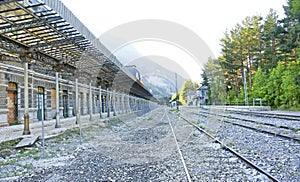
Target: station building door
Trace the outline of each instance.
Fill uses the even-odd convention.
[[[16,123],[18,120],[18,107],[17,90],[17,84],[12,82],[9,82],[8,84],[7,93],[8,97],[7,101],[8,113],[8,124],[10,125]]]
[[[38,101],[36,102],[38,103],[37,106],[38,104],[37,117],[40,122],[42,119],[45,119],[45,101],[44,88],[42,87],[38,87],[37,98]],[[42,114],[42,110],[44,111],[43,113],[43,117]]]
[[[69,91],[65,90],[63,92],[63,114],[64,118],[67,118],[68,116],[68,92]]]

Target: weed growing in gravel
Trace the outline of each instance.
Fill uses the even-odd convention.
[[[176,113],[174,114],[180,115],[180,111],[176,109],[170,109],[169,112]]]
[[[19,158],[21,158],[27,156],[33,156],[38,153],[39,153],[39,149],[37,148],[32,148],[28,149],[21,149],[19,153],[14,157]]]
[[[199,126],[201,129],[205,129],[205,126],[204,125],[200,125]]]
[[[232,147],[234,146],[234,143],[232,141],[228,141],[230,142],[227,142],[227,146]]]
[[[150,117],[146,120],[150,121],[148,120],[154,120],[152,119],[154,118]]]
[[[0,161],[0,166],[9,165],[14,164],[18,161],[15,159],[11,159],[4,161]]]
[[[37,160],[41,159],[41,157],[37,155],[35,156],[33,156],[34,161],[35,160]]]
[[[63,134],[56,136],[56,141],[59,143],[63,141],[71,140],[73,137],[71,136],[75,135],[79,135],[80,133],[80,132],[79,128],[73,128],[75,129],[70,129],[65,131]]]
[[[260,121],[255,121],[256,124],[261,125],[263,123]]]
[[[12,150],[14,150],[14,147],[21,141],[21,137],[20,139],[18,139],[7,141],[0,143],[0,155],[4,157],[8,156],[10,155]]]
[[[22,166],[27,169],[32,169],[33,167],[33,165],[28,163],[26,163],[26,164]]]
[[[118,118],[112,118],[114,119],[110,119],[108,123],[107,128],[111,129],[112,127],[117,125],[117,124],[121,122],[122,121]]]

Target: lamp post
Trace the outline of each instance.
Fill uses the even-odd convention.
[[[246,73],[247,69],[245,67],[243,70],[243,82],[244,86],[245,100],[245,105],[248,106],[248,97],[247,88]]]

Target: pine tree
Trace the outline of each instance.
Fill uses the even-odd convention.
[[[212,104],[220,104],[222,105],[226,103],[226,85],[225,81],[224,72],[220,64],[220,61],[218,60],[209,58],[208,62],[204,65],[204,71],[207,77],[207,79],[209,87],[209,103]]]
[[[262,27],[262,37],[261,35],[262,43],[262,49],[263,47],[262,53],[263,51],[262,57],[259,63],[258,64],[259,67],[261,67],[262,71],[269,73],[271,69],[276,67],[279,60],[278,58],[281,53],[279,49],[280,48],[279,39],[278,40],[276,29],[277,31],[278,27],[277,21],[278,17],[274,11],[270,9],[270,13],[267,16]]]

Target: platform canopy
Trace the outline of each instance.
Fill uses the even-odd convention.
[[[79,21],[67,7],[63,3],[58,0],[2,0],[0,3],[0,61],[3,62],[22,65],[25,61],[30,65],[31,69],[46,73],[56,72],[67,73],[71,73],[71,76],[84,77],[88,79],[93,78],[97,81],[98,86],[109,87],[116,85],[121,88],[126,87],[131,84],[139,94],[137,96],[149,98],[151,94],[140,84],[135,82],[134,78],[127,72],[123,70],[122,65],[114,55],[102,54],[108,51],[86,27],[83,23]],[[132,90],[131,86],[128,90]]]

